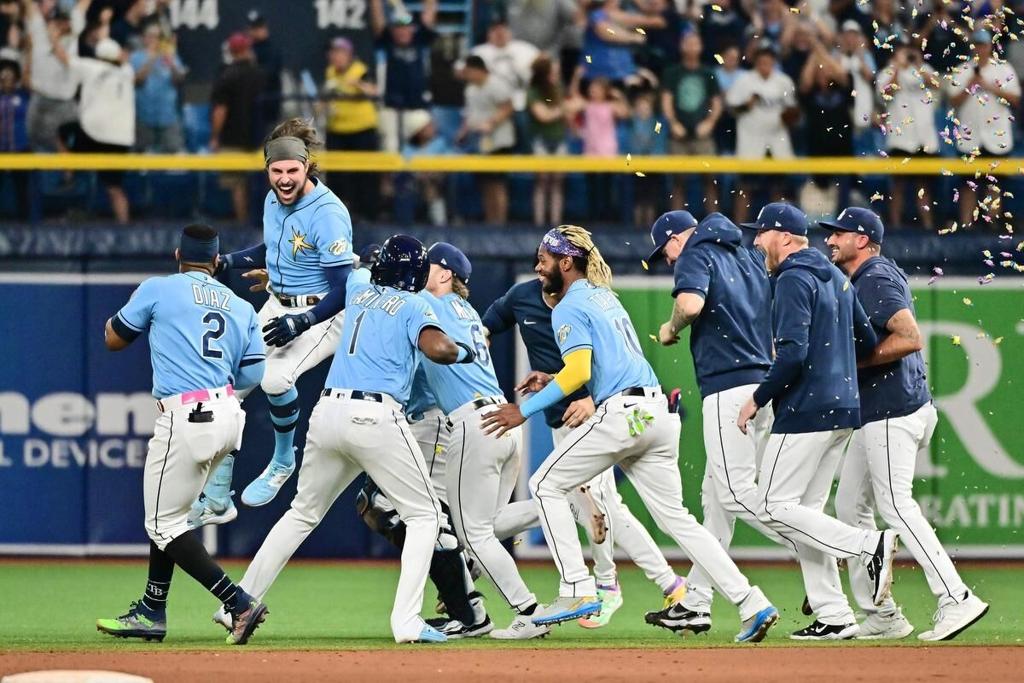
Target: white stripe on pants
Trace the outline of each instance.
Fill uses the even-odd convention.
[[[495,535],[494,519],[508,503],[517,481],[520,468],[522,429],[516,428],[498,438],[484,434],[481,419],[498,406],[490,405],[452,420],[446,455],[446,486],[451,517],[457,536],[505,600],[517,611],[537,602],[519,574],[515,561]]]
[[[967,589],[932,527],[913,498],[913,477],[918,451],[928,448],[937,420],[936,409],[929,403],[910,415],[869,422],[856,431],[844,464],[836,497],[837,516],[843,521],[868,529],[875,529],[874,506],[888,526],[899,533],[901,542],[911,553],[922,569],[931,591],[941,604],[960,602]],[[887,613],[896,608],[891,599],[878,608],[873,603],[873,585],[861,564],[851,563],[849,569],[851,588],[859,607],[866,613],[878,612]]]
[[[367,401],[323,397],[312,412],[303,461],[299,473],[297,493],[289,509],[272,529],[239,584],[250,594],[262,598],[292,555],[319,523],[338,497],[363,470],[374,480],[392,503],[406,526],[406,539],[401,556],[401,570],[391,617],[391,626],[396,642],[418,639],[424,624],[420,616],[425,584],[440,524],[441,510],[413,436],[402,413],[388,405]]]
[[[561,576],[559,595],[566,597],[591,596],[596,595],[596,586],[585,565],[567,497],[568,492],[618,463],[638,492],[660,528],[712,577],[716,588],[732,602],[740,606],[742,619],[747,619],[769,604],[761,592],[750,584],[712,535],[698,523],[682,504],[682,487],[678,464],[680,423],[677,415],[669,413],[664,396],[660,394],[653,397],[612,397],[599,406],[596,413],[567,437],[552,453],[531,479],[530,488],[540,508],[542,526]],[[637,411],[644,411],[652,420],[641,430],[631,432],[629,420]]]

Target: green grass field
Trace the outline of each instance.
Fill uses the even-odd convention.
[[[95,632],[94,619],[122,614],[130,601],[138,598],[145,582],[146,564],[140,561],[94,562],[76,561],[0,562],[0,650],[82,650],[223,649],[224,631],[209,620],[217,603],[183,572],[176,572],[169,605],[169,635],[162,645],[123,641]],[[272,613],[250,645],[268,649],[374,649],[394,647],[387,621],[397,577],[397,564],[334,563],[295,563],[286,568],[266,599]],[[708,635],[682,639],[669,632],[644,624],[643,613],[661,607],[660,591],[631,566],[621,566],[621,578],[626,603],[607,628],[589,631],[572,624],[561,625],[547,639],[509,644],[487,639],[457,642],[457,647],[619,647],[717,646],[730,644],[739,624],[735,609],[719,598],[713,611],[714,627]],[[962,567],[963,578],[992,607],[985,618],[954,641],[964,645],[1020,645],[1024,636],[1024,618],[1021,611],[1024,571],[1021,566],[975,564]],[[785,635],[809,622],[799,611],[804,589],[795,566],[744,566],[749,579],[760,585],[779,608],[783,618],[766,642],[775,645],[791,644]],[[917,632],[928,629],[935,606],[921,572],[915,566],[898,569],[894,591]],[[542,600],[549,599],[557,589],[557,574],[549,564],[524,565],[522,575]],[[511,611],[497,598],[489,583],[480,581],[492,618],[500,629],[511,621]],[[226,566],[237,581],[245,565],[230,561]],[[428,583],[427,610],[432,609],[434,595]],[[900,642],[910,646],[917,644],[916,635]]]

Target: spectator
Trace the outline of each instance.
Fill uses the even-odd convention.
[[[527,96],[529,122],[528,131],[533,153],[537,157],[550,156],[563,156],[567,154],[567,102],[560,82],[558,65],[546,54],[541,54],[532,65],[532,75]],[[558,225],[562,223],[564,204],[564,175],[560,173],[538,173],[535,177],[533,193],[533,218],[535,226]],[[547,206],[551,208],[549,217],[546,211]]]
[[[666,67],[678,63],[680,56],[680,40],[685,30],[692,30],[692,26],[687,23],[677,9],[673,0],[637,0],[637,5],[643,15],[652,18],[660,18],[662,23],[645,30],[647,40],[639,49],[637,60],[640,66],[648,69],[659,78]]]
[[[493,22],[488,29],[486,42],[473,48],[470,53],[482,58],[491,75],[504,81],[512,94],[513,106],[518,113],[526,109],[526,89],[531,77],[531,67],[540,52],[536,47],[522,40],[514,39],[505,20],[500,19]]]
[[[86,26],[78,40],[78,56],[85,58],[95,58],[95,49],[99,42],[110,37],[111,21],[114,13],[112,7],[104,7],[97,15],[87,20]]]
[[[135,114],[134,73],[127,61],[127,55],[115,40],[108,38],[97,44],[95,58],[72,58],[71,67],[80,89],[78,123],[72,122],[61,127],[61,138],[70,151],[92,153],[127,153],[135,143],[136,127]],[[115,219],[121,226],[129,223],[129,203],[123,189],[124,171],[100,171],[97,176],[106,190]]]
[[[726,104],[733,108],[737,117],[737,156],[742,158],[759,159],[769,156],[774,159],[787,159],[793,157],[793,149],[788,126],[800,115],[797,106],[795,85],[789,77],[776,69],[777,63],[776,54],[770,43],[764,42],[755,51],[753,70],[743,72],[726,94]],[[747,219],[750,197],[750,186],[745,182],[740,185],[748,200],[737,202],[735,213],[737,222],[743,222]]]
[[[110,25],[109,37],[115,40],[126,50],[132,52],[143,48],[142,35],[147,14],[147,0],[128,0],[127,6],[119,18]]]
[[[20,49],[22,42],[22,7],[18,0],[0,0],[0,49],[9,48],[16,50]]]
[[[77,84],[69,66],[71,58],[77,55],[78,36],[85,27],[85,17],[92,0],[79,0],[69,15],[58,11],[46,18],[41,7],[32,0],[23,0],[27,31],[31,40],[30,79],[32,94],[28,114],[28,129],[30,144],[35,151],[53,152],[58,148],[58,130],[62,125],[75,120],[77,116],[75,99]]]
[[[440,227],[449,225],[445,197],[445,175],[437,172],[421,172],[416,174],[401,174],[403,177],[396,181],[396,197],[403,196],[422,199],[426,207],[427,218],[431,225]],[[408,136],[401,152],[406,156],[430,155],[435,156],[451,154],[455,151],[438,131],[430,114],[422,109],[408,116],[406,130]],[[411,223],[415,217],[414,211],[401,211],[396,209],[396,220],[401,223]],[[402,192],[403,185],[412,185],[412,192]]]
[[[256,63],[264,74],[264,88],[262,96],[262,105],[259,109],[260,120],[256,123],[261,136],[279,121],[282,103],[282,83],[283,59],[279,50],[271,39],[267,22],[259,10],[253,9],[247,13],[247,34],[252,43],[252,48]]]
[[[586,87],[586,99],[581,96],[582,67],[576,71],[571,87],[573,95],[572,110],[579,112],[579,131],[583,144],[583,154],[589,156],[615,156],[619,154],[617,120],[624,120],[630,117],[629,105],[624,95],[618,88],[614,88],[607,78],[597,77],[590,80]],[[587,176],[588,198],[592,217],[605,218],[609,215],[613,199],[613,176],[605,173],[592,173]]]
[[[842,25],[839,37],[839,50],[837,56],[839,63],[851,76],[854,95],[854,102],[851,113],[853,122],[852,137],[854,154],[862,156],[877,154],[874,138],[875,99],[873,86],[876,69],[872,52],[868,50],[862,28],[856,21],[847,20]]]
[[[178,153],[184,147],[178,103],[178,87],[183,81],[187,71],[177,54],[175,38],[164,41],[158,24],[152,23],[147,26],[142,36],[142,48],[131,54],[130,63],[135,72],[136,98],[137,146],[141,151],[170,154]]]
[[[362,151],[375,151],[379,150],[378,117],[374,99],[379,93],[366,64],[355,57],[352,43],[344,37],[333,38],[329,51],[324,86],[325,95],[334,99],[329,99],[326,142],[327,150]],[[353,215],[366,219],[375,218],[379,191],[379,178],[375,173],[355,173],[335,174],[336,181],[330,182]]]
[[[472,152],[493,155],[510,153],[515,145],[515,130],[512,121],[514,111],[509,90],[505,82],[490,74],[483,59],[471,54],[466,61],[464,76],[468,84],[465,95],[464,121],[456,139]],[[488,173],[480,176],[485,222],[494,225],[505,225],[508,212],[508,197],[506,179],[502,174]]]
[[[721,94],[714,72],[699,61],[704,47],[700,35],[694,30],[684,35],[680,42],[681,62],[666,69],[662,77],[661,110],[668,124],[671,141],[670,150],[673,155],[696,156],[714,156],[716,152],[714,138],[715,129],[723,110]],[[677,174],[674,184],[672,205],[674,209],[681,209],[685,203],[685,177]],[[707,206],[714,207],[717,203],[717,188],[713,174],[702,175]]]
[[[16,153],[28,151],[27,115],[30,93],[21,86],[21,67],[16,61],[4,60],[0,62],[0,153]],[[28,218],[29,208],[29,174],[25,171],[3,170],[2,175],[10,178],[12,184],[15,207],[14,215],[23,220]]]
[[[931,11],[919,15],[920,25],[917,32],[921,39],[926,42],[927,50],[924,58],[937,73],[945,74],[953,70],[969,57],[969,50],[963,37],[964,33],[959,24],[958,17],[954,17],[950,6],[940,1],[933,2]]]
[[[717,66],[714,71],[717,84],[721,93],[726,94],[744,71],[741,67],[742,52],[737,44],[725,45],[722,54],[722,64]],[[720,155],[733,155],[736,150],[736,120],[730,108],[723,106],[723,112],[716,129],[715,139],[717,150]]]
[[[769,44],[777,55],[787,55],[797,20],[786,5],[784,0],[762,0],[757,8],[751,12],[751,22],[746,31],[748,42],[747,58],[751,62],[755,61],[757,51]]]
[[[872,17],[871,24],[874,32],[872,38],[876,62],[879,68],[884,68],[893,53],[894,42],[902,36],[906,36],[910,33],[902,22],[897,11],[895,0],[874,0],[871,4],[872,10]]]
[[[397,152],[400,147],[400,128],[399,113],[415,110],[426,110],[429,106],[429,94],[426,68],[431,47],[437,36],[434,30],[437,14],[437,0],[424,0],[422,12],[418,21],[403,10],[394,12],[389,21],[386,16],[382,0],[371,0],[371,19],[378,46],[384,53],[386,71],[383,98],[385,108],[382,114],[381,125],[385,151]]]
[[[811,55],[815,48],[815,44],[818,38],[814,25],[806,20],[797,20],[790,23],[785,37],[781,60],[781,70],[795,82],[799,81],[802,72]]]
[[[574,23],[579,5],[575,0],[509,0],[507,6],[507,18],[510,30],[516,37],[533,45],[540,51],[553,55],[558,55],[562,47],[565,34]]]
[[[645,35],[635,29],[663,26],[663,19],[621,10],[619,0],[589,0],[587,5],[586,26],[583,42],[583,75],[585,79],[603,78],[614,83],[635,83],[637,70],[633,55],[633,48],[645,42]]]
[[[1004,61],[997,61],[993,56],[992,34],[985,30],[977,30],[971,36],[973,55],[971,59],[953,72],[948,85],[948,96],[959,120],[957,147],[961,154],[975,156],[1006,156],[1013,151],[1013,114],[1021,104],[1021,88],[1018,76],[1011,65]],[[972,222],[976,210],[977,194],[975,184],[968,179],[961,190],[960,205],[961,226]],[[991,195],[977,208],[987,210],[992,200]]]
[[[713,63],[715,54],[724,55],[729,46],[738,46],[738,42],[747,32],[748,23],[741,12],[737,10],[736,3],[732,0],[716,0],[721,11],[713,11],[708,5],[704,5],[703,12],[699,21],[699,29],[704,48],[702,59],[705,63]]]
[[[935,122],[935,115],[938,104],[939,81],[935,72],[923,59],[919,50],[909,40],[898,44],[891,62],[878,74],[877,89],[886,105],[883,119],[886,147],[890,156],[908,158],[937,156],[939,143]],[[893,175],[889,211],[889,224],[893,226],[901,225],[908,177],[901,175]],[[921,184],[921,201],[923,206],[931,206],[931,189],[928,177],[911,178]],[[920,222],[929,230],[934,226],[930,211],[925,210],[919,213]]]
[[[227,44],[233,62],[225,67],[214,84],[211,96],[211,137],[209,143],[210,150],[228,152],[251,151],[258,148],[262,131],[257,128],[257,106],[263,91],[265,74],[256,64],[249,37],[241,32],[231,35]],[[248,176],[244,173],[224,173],[220,174],[220,186],[231,192],[235,218],[242,223],[249,223]]]
[[[652,91],[642,91],[634,99],[629,138],[629,153],[638,156],[651,156],[665,154],[664,136],[658,133],[659,121],[656,115],[656,94]],[[664,191],[664,177],[656,174],[647,174],[643,176],[635,176],[631,179],[635,189],[633,221],[636,227],[647,228],[652,225],[659,214],[659,210]]]

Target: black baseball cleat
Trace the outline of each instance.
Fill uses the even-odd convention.
[[[685,608],[680,604],[676,603],[665,609],[658,611],[647,612],[645,616],[646,623],[668,629],[674,632],[689,631],[695,634],[699,634],[709,631],[711,627],[711,617],[709,613],[692,611]]]
[[[805,595],[800,609],[802,614],[806,616],[810,616],[813,615],[813,611],[811,607],[809,602],[809,598]]]
[[[859,632],[859,627],[856,623],[837,625],[825,624],[816,620],[810,625],[791,634],[790,638],[794,640],[814,640],[818,641],[835,640],[845,640],[854,638]]]
[[[449,640],[479,637],[483,636],[491,632],[494,628],[493,624],[489,617],[485,616],[484,621],[471,626],[467,626],[457,619],[435,618],[426,620],[427,624],[445,635]]]

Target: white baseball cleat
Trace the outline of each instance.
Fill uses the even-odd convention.
[[[231,616],[225,609],[222,604],[219,609],[214,614],[212,618],[213,622],[221,625],[230,633],[233,628],[233,621]]]
[[[550,626],[533,624],[531,615],[518,615],[509,626],[508,628],[495,630],[490,633],[491,638],[502,640],[526,640],[536,638],[542,638],[552,631]]]
[[[605,514],[598,505],[594,497],[589,485],[579,486],[579,499],[582,503],[581,516],[585,516],[586,520],[590,527],[591,537],[594,544],[603,544],[607,535],[607,523]]]
[[[196,529],[206,525],[215,525],[226,524],[237,518],[238,512],[230,496],[235,492],[231,491],[225,500],[217,500],[202,494],[191,506],[187,520],[191,528]]]
[[[983,617],[989,609],[989,605],[969,591],[964,600],[958,603],[940,606],[933,618],[934,624],[933,629],[919,634],[918,639],[926,641],[938,641],[951,640]]]
[[[869,614],[859,625],[859,632],[856,638],[860,640],[896,640],[904,638],[910,635],[914,629],[913,625],[909,622],[898,608],[893,614],[883,616],[877,613]]]

